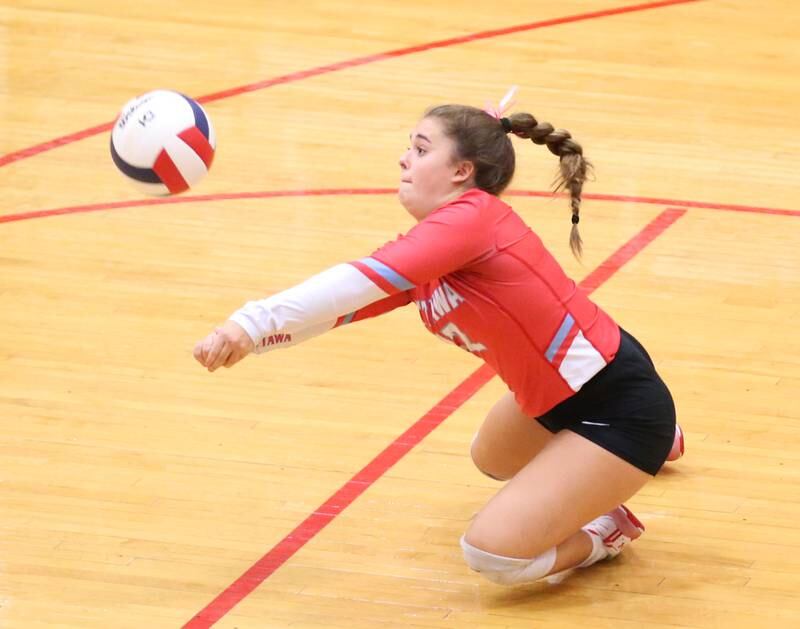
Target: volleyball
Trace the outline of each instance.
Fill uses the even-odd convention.
[[[170,195],[182,192],[199,183],[206,175],[213,161],[216,145],[215,133],[208,115],[196,101],[176,91],[164,90],[155,90],[136,97],[125,104],[113,126],[110,143],[110,150],[113,161],[121,173],[143,192],[150,195]]]

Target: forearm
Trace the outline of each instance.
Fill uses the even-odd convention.
[[[258,354],[262,354],[277,349],[289,347],[293,346],[320,335],[336,327],[336,321],[330,321],[292,333],[287,333],[281,332],[263,337],[259,343],[255,345],[253,353]]]
[[[264,299],[249,302],[231,315],[230,319],[242,327],[254,342],[257,353],[296,343],[333,328],[338,318],[358,310],[369,304],[387,297],[386,293],[350,264],[339,264],[308,279],[300,284]]]

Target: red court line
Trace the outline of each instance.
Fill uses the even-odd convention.
[[[185,625],[183,629],[197,629],[211,627],[257,587],[327,525],[401,458],[484,385],[494,374],[493,370],[484,364],[447,395],[338,490],[324,503]]]
[[[650,222],[643,230],[619,249],[582,280],[580,286],[589,294],[605,282],[625,264],[681,217],[685,214],[687,210],[681,209],[667,209]]]
[[[702,0],[663,0],[656,2],[651,2],[602,10],[475,33],[398,49],[357,58],[284,75],[206,95],[196,99],[202,104],[274,86],[372,63],[436,49],[527,31],[559,25],[676,5],[697,2]],[[1,167],[92,136],[110,130],[113,125],[112,121],[4,155],[0,159]]]
[[[702,209],[708,209],[792,216],[800,216],[800,210],[783,209],[733,204],[726,204],[686,200],[675,200],[659,198],[590,193],[582,195],[585,199],[600,201],[621,201],[619,202],[677,206]],[[550,193],[545,191],[508,191],[503,195],[514,196],[524,196],[543,197],[554,196]]]
[[[0,157],[0,167],[35,156],[41,153],[84,139],[91,137],[100,133],[110,131],[113,125],[113,121],[105,123],[51,140],[46,142],[13,152]]]
[[[137,207],[232,200],[265,199],[272,198],[304,196],[336,196],[375,195],[397,193],[397,189],[381,188],[365,188],[361,189],[324,189],[261,191],[251,192],[225,193],[204,195],[157,197],[125,201],[73,206],[0,216],[0,223],[11,222],[61,215],[92,212]]]
[[[325,502],[186,624],[183,629],[204,629],[212,626],[254,590],[326,526],[398,461],[490,380],[495,372],[485,363],[462,382],[338,490]],[[687,212],[682,209],[669,209],[664,211],[621,247],[580,283],[580,287],[590,293],[606,281],[624,265]]]
[[[6,223],[55,216],[138,207],[233,200],[266,199],[273,198],[315,196],[355,196],[396,194],[396,188],[373,188],[345,189],[321,189],[261,191],[184,196],[172,196],[73,206],[4,215],[0,215],[0,223]],[[582,196],[585,200],[608,201],[730,211],[800,217],[800,210],[782,209],[752,206],[712,203],[696,201],[588,193]],[[559,196],[547,191],[509,190],[503,196],[537,197],[548,198]]]

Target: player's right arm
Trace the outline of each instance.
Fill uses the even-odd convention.
[[[379,249],[370,256],[348,264],[336,265],[291,288],[264,299],[250,302],[235,312],[220,330],[211,335],[195,349],[195,357],[211,371],[220,366],[230,366],[251,352],[268,350],[279,341],[283,343],[309,338],[344,322],[372,304],[376,314],[409,302],[411,288],[454,271],[492,250],[493,236],[485,222],[480,193],[468,194],[432,213],[403,236]]]
[[[293,346],[338,327],[384,314],[394,309],[408,304],[412,301],[410,290],[399,293],[386,297],[356,310],[341,316],[335,320],[329,321],[306,327],[296,332],[280,332],[263,337],[258,345],[255,345],[253,352],[257,354],[265,353],[273,350]]]
[[[352,264],[339,264],[314,276],[295,286],[263,299],[249,302],[228,318],[244,329],[253,341],[255,348],[266,347],[264,341],[276,335],[290,335],[301,334],[305,330],[330,329],[369,305],[410,290],[413,286],[406,281],[396,289],[378,285]],[[394,307],[410,301],[410,297],[403,297],[383,304]],[[378,307],[375,314],[386,311]]]
[[[228,321],[195,346],[194,357],[211,372],[222,366],[230,367],[252,352],[260,353],[292,345],[344,324],[378,315],[411,302],[410,283],[405,279],[395,287],[388,284],[378,285],[352,264],[339,264],[310,278],[302,283],[264,299],[249,302],[231,315]]]

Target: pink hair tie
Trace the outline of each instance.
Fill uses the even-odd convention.
[[[513,98],[518,88],[516,85],[511,87],[496,107],[492,106],[487,100],[484,110],[487,114],[498,120],[502,118],[504,113],[510,109],[515,103]]]

